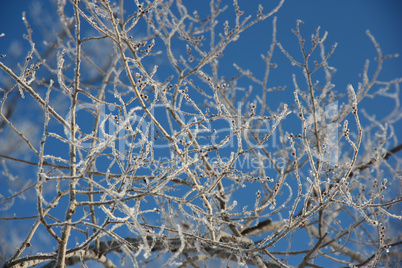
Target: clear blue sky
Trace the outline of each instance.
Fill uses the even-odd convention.
[[[328,50],[333,43],[337,42],[338,46],[334,55],[329,62],[338,70],[335,79],[338,87],[344,87],[349,83],[356,84],[360,79],[357,75],[361,72],[366,58],[372,60],[376,55],[375,49],[365,33],[368,28],[382,47],[384,54],[401,53],[402,43],[401,27],[402,23],[402,1],[396,0],[302,0],[287,0],[284,5],[276,15],[278,19],[277,24],[278,34],[277,38],[289,51],[299,52],[297,41],[291,30],[295,28],[296,20],[300,19],[305,22],[302,26],[302,31],[307,39],[315,30],[317,26],[321,26],[321,32],[329,32],[326,44]],[[259,55],[267,50],[271,37],[272,27],[269,20],[247,30],[237,42],[231,45],[224,54],[229,56],[233,59],[228,62],[228,66],[222,61],[223,66],[227,67],[228,73],[233,72],[232,62],[236,61],[242,68],[249,69],[256,74],[263,72]],[[48,1],[24,0],[0,1],[0,32],[7,35],[0,39],[0,53],[12,55],[9,50],[11,45],[15,51],[22,52],[21,56],[26,56],[26,50],[20,50],[23,46],[27,47],[27,42],[13,42],[18,39],[21,41],[21,35],[25,33],[25,28],[21,19],[22,10],[29,14],[39,4],[46,8]],[[402,76],[402,57],[387,62],[385,67],[390,66],[387,71],[382,73],[380,78],[387,79]],[[254,15],[260,1],[251,1],[239,0],[240,7],[248,14]],[[184,3],[191,8],[199,9],[201,14],[208,11],[209,5],[204,1],[185,0]],[[279,1],[264,1],[265,11]],[[250,53],[238,53],[246,48],[258,52],[250,58]],[[222,3],[229,6],[227,13],[232,13],[232,2],[227,0]],[[260,36],[259,42],[248,42],[255,34]],[[276,53],[277,57],[277,62],[282,60],[280,53]],[[29,20],[33,22],[33,18],[28,15]]]

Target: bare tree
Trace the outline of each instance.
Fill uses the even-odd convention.
[[[219,1],[210,0],[209,14],[199,14],[181,1],[120,1],[58,0],[57,17],[43,46],[32,35],[33,30],[25,16],[26,36],[31,48],[23,64],[15,68],[0,61],[0,67],[7,78],[1,88],[1,137],[2,180],[6,180],[9,192],[0,198],[4,215],[0,220],[9,233],[22,225],[29,226],[20,244],[3,238],[1,256],[5,267],[26,267],[35,265],[63,267],[79,263],[85,266],[96,261],[106,267],[155,265],[189,267],[218,265],[263,267],[375,266],[387,266],[400,262],[401,233],[390,224],[390,219],[400,220],[401,184],[401,160],[395,155],[401,149],[395,128],[401,118],[399,87],[402,80],[380,81],[378,77],[386,60],[395,56],[384,55],[373,35],[366,33],[378,52],[374,73],[368,63],[364,65],[361,83],[336,90],[332,80],[335,70],[328,61],[337,46],[324,46],[327,34],[317,29],[308,45],[301,33],[302,22],[297,20],[294,41],[277,42],[275,14],[282,6],[283,0],[270,10],[257,9],[255,14],[245,14],[235,0],[232,6],[221,6]],[[243,31],[262,21],[272,24],[272,41],[262,58],[266,68],[262,78],[234,63],[236,73],[229,77],[219,66],[228,45],[240,38]],[[277,66],[272,60],[274,53],[285,55],[300,72],[287,87],[272,83],[269,75]],[[393,104],[386,117],[375,118],[377,107],[364,111],[359,109],[361,101],[367,98],[385,97]],[[273,105],[270,99],[275,90],[287,96]],[[234,14],[233,20],[217,24],[217,18],[228,13]],[[287,51],[288,42],[298,42],[302,51]],[[20,113],[21,106],[29,107],[31,112]],[[35,120],[30,120],[30,113],[35,114]]]

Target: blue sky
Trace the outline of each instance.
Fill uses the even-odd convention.
[[[327,52],[336,41],[338,45],[333,56],[329,60],[330,65],[337,69],[333,82],[338,90],[345,92],[347,83],[357,87],[357,83],[361,81],[359,75],[362,71],[366,60],[370,59],[372,71],[376,63],[373,58],[377,56],[376,51],[365,31],[369,29],[380,45],[384,54],[402,54],[402,1],[396,0],[287,0],[277,14],[277,39],[296,59],[300,59],[300,49],[295,35],[290,31],[296,27],[296,20],[302,20],[301,31],[309,45],[309,37],[315,32],[317,25],[321,27],[321,33],[328,32],[326,44]],[[222,74],[228,77],[237,75],[233,65],[233,61],[242,68],[251,71],[259,77],[263,76],[263,62],[259,54],[266,54],[272,38],[272,18],[246,30],[240,37],[239,41],[229,45],[220,63]],[[0,5],[0,33],[5,33],[5,37],[0,38],[0,53],[9,55],[3,62],[15,62],[13,56],[19,56],[19,62],[23,62],[28,48],[26,41],[20,39],[25,32],[25,28],[21,18],[22,11],[26,11],[28,20],[33,20],[29,13],[39,3],[46,7],[46,1],[13,0],[15,1],[1,0]],[[296,73],[300,80],[300,70],[296,67],[292,66],[286,57],[277,48],[272,62],[279,64],[278,70],[273,70],[270,77],[271,86],[287,86],[287,91],[274,93],[269,101],[273,105],[278,107],[283,98],[293,97],[292,73]],[[382,80],[389,80],[402,76],[402,57],[385,61],[384,70],[378,79]],[[379,98],[379,100],[365,100],[359,108],[364,108],[381,118],[387,110],[388,100]],[[279,1],[239,0],[240,8],[247,14],[255,15],[259,3],[264,3],[266,12]],[[191,9],[199,9],[200,15],[205,14],[209,9],[208,1],[188,0],[182,0]],[[229,17],[233,15],[231,1],[224,0],[222,4],[230,6],[227,11]],[[400,123],[396,127],[396,132],[401,140],[402,127]],[[219,19],[222,24],[225,18]],[[255,36],[259,37],[256,41]]]
[[[326,30],[328,34],[326,43],[327,51],[334,42],[338,43],[334,56],[328,62],[337,69],[337,73],[334,77],[337,87],[345,88],[348,83],[355,84],[360,81],[358,75],[362,70],[366,59],[370,59],[374,67],[373,57],[377,56],[375,49],[364,31],[368,30],[373,34],[385,54],[401,53],[402,41],[402,36],[400,28],[402,24],[402,1],[396,0],[338,0],[334,1],[326,0],[287,0],[277,14],[277,39],[287,50],[295,52],[297,59],[297,54],[300,50],[296,38],[290,29],[295,29],[296,20],[301,19],[304,23],[301,28],[306,40],[320,25],[322,35]],[[246,30],[238,41],[230,45],[224,54],[230,56],[232,60],[220,63],[229,74],[235,71],[232,65],[234,61],[242,68],[250,70],[257,75],[264,71],[261,67],[263,63],[258,54],[266,52],[270,43],[272,31],[271,19]],[[29,22],[34,20],[29,14],[39,4],[46,8],[46,1],[24,0],[16,0],[14,1],[0,1],[0,32],[5,33],[5,37],[0,38],[0,53],[9,55],[10,60],[13,55],[13,51],[23,57],[26,55],[27,42],[20,38],[25,32],[25,28],[21,19],[23,10],[27,12]],[[381,74],[380,79],[390,79],[401,76],[402,62],[402,57],[388,61],[385,66],[386,71]],[[239,6],[248,14],[254,15],[260,1],[249,1],[239,0]],[[190,10],[195,9],[199,10],[201,15],[208,10],[209,6],[203,1],[184,0],[184,3],[188,5]],[[276,51],[274,59],[278,63],[289,63],[280,52]],[[269,10],[277,1],[264,1],[265,10]],[[223,1],[223,5],[229,5],[226,15],[232,13],[231,1]],[[248,42],[252,37],[257,35],[261,36],[258,42]],[[238,52],[246,49],[250,51],[259,51],[250,57],[251,52]],[[294,68],[289,64],[288,68]],[[284,82],[278,80],[278,84]],[[223,19],[218,19],[223,23]],[[275,76],[270,78],[275,80]]]
[[[376,53],[365,33],[368,28],[376,38],[385,53],[397,53],[401,50],[402,42],[402,35],[399,28],[402,23],[402,2],[398,0],[309,0],[287,0],[277,14],[278,20],[278,41],[283,42],[296,39],[290,30],[295,28],[297,18],[305,22],[302,29],[308,35],[314,32],[317,26],[321,26],[321,32],[328,31],[328,44],[339,42],[335,55],[332,60],[337,67],[339,76],[356,80],[355,72],[360,70],[366,59]],[[0,51],[4,54],[15,39],[19,39],[25,30],[21,17],[22,11],[29,13],[39,1],[44,7],[47,1],[23,0],[16,0],[12,1],[0,1],[0,32],[7,34],[0,40]],[[261,42],[247,45],[256,50],[263,51],[266,47],[271,37],[271,26],[268,22],[248,30],[244,35],[261,35]],[[240,0],[239,4],[244,11],[254,15],[260,1],[250,1]],[[392,68],[386,73],[391,77],[399,76],[402,63],[402,59],[400,58],[392,61],[396,68]],[[183,3],[188,3],[190,8],[208,10],[209,5],[203,5],[204,1],[187,0]],[[267,1],[264,3],[266,11],[271,6],[279,1]],[[239,42],[239,46],[244,46],[247,38],[242,38]],[[231,0],[222,2],[231,8]],[[292,44],[297,48],[297,43]],[[264,36],[264,32],[269,33]]]

